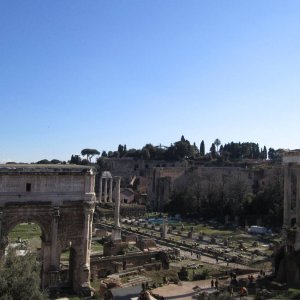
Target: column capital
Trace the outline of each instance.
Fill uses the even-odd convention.
[[[83,204],[85,214],[86,213],[90,213],[91,215],[94,211],[95,207],[95,202],[84,202]]]
[[[121,176],[114,176],[115,181],[121,181]]]

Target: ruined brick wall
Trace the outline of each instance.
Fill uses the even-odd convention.
[[[191,185],[197,181],[205,191],[206,186],[223,185],[224,191],[228,191],[232,185],[238,182],[242,183],[246,188],[248,192],[257,192],[264,189],[269,183],[273,181],[276,176],[280,176],[281,172],[281,166],[277,165],[270,165],[263,167],[248,168],[234,167],[211,167],[199,166],[176,168],[154,168],[149,178],[148,191],[148,202],[151,207],[156,210],[161,211],[165,205],[170,201],[170,197],[173,191],[183,190]]]
[[[142,251],[150,251],[148,250],[153,249],[157,247],[157,246],[154,240],[150,239],[139,239],[137,242],[137,247]]]
[[[104,277],[110,274],[116,273],[120,271],[124,271],[132,269],[139,267],[143,267],[144,265],[153,263],[157,263],[156,267],[161,268],[161,260],[160,262],[161,256],[158,254],[161,252],[153,252],[149,253],[140,253],[134,254],[120,255],[112,257],[105,257],[97,255],[91,255],[91,272],[94,277]],[[122,267],[120,269],[120,262]]]

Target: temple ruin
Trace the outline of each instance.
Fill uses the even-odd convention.
[[[99,188],[99,197],[98,202],[101,203],[110,203],[112,202],[113,186],[113,178],[110,172],[108,171],[103,171],[100,177]],[[109,185],[109,191],[108,188],[108,183]],[[103,181],[104,183],[104,188],[103,185]]]

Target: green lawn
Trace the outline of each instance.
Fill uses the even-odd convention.
[[[14,227],[9,234],[9,240],[13,242],[17,240],[19,236],[22,240],[26,240],[34,238],[40,238],[41,234],[41,230],[39,226],[37,224],[31,223],[21,223]]]
[[[27,249],[31,251],[35,251],[36,249],[41,247],[41,235],[42,235],[40,227],[36,224],[32,223],[21,223],[14,227],[10,232],[8,236],[9,242],[9,243],[13,243],[17,241],[19,237],[22,241],[26,241],[28,242],[27,247]]]

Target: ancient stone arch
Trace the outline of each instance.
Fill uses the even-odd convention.
[[[7,237],[11,229],[21,222],[34,222],[40,226],[42,233],[41,239],[42,283],[42,288],[58,289],[60,282],[60,272],[59,265],[61,252],[66,248],[70,247],[70,260],[69,273],[70,287],[79,294],[90,295],[90,255],[92,232],[92,221],[96,198],[94,193],[95,173],[92,168],[84,166],[56,165],[47,166],[35,165],[0,165],[0,256],[3,256],[7,242]]]

